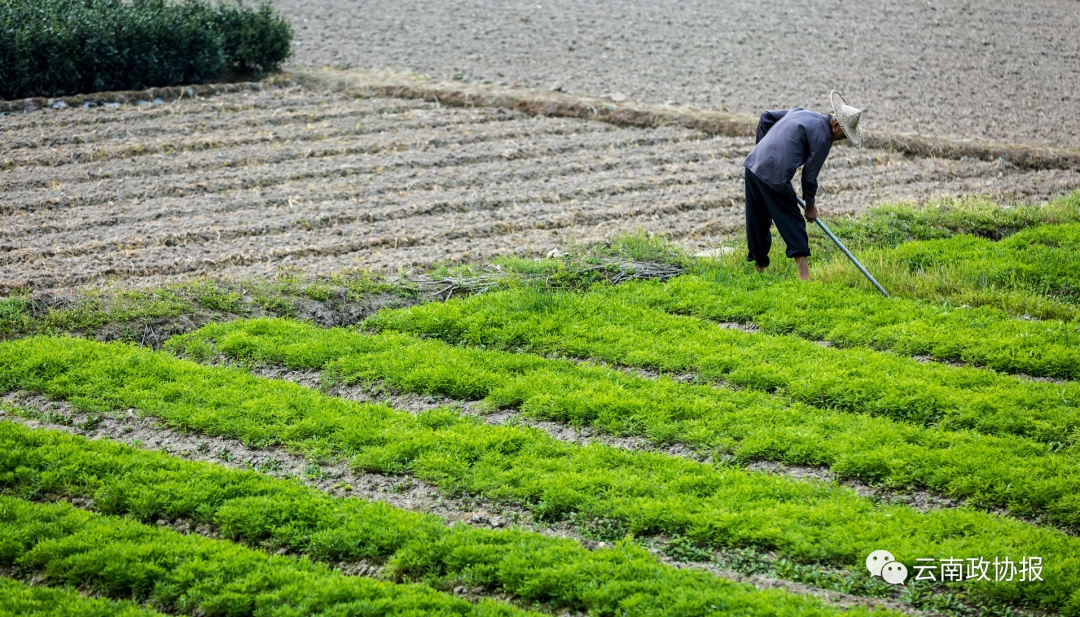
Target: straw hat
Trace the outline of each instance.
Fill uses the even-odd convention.
[[[844,133],[851,145],[857,148],[861,148],[863,137],[858,126],[862,111],[847,104],[842,95],[838,91],[834,90],[830,92],[830,102],[832,106],[832,111],[841,126]]]

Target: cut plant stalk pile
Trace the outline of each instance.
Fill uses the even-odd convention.
[[[792,615],[827,615],[839,613],[815,600],[777,591],[758,591],[702,572],[661,565],[652,555],[628,542],[591,552],[574,541],[519,529],[494,531],[461,525],[447,526],[434,516],[408,512],[380,503],[334,498],[296,483],[268,478],[254,472],[229,470],[211,464],[190,462],[109,442],[94,442],[53,431],[35,431],[0,421],[0,436],[9,447],[0,459],[0,484],[8,494],[32,500],[42,497],[91,500],[95,509],[105,514],[130,518],[149,525],[161,520],[172,525],[207,526],[223,537],[257,549],[293,553],[328,564],[370,561],[383,567],[383,576],[395,581],[414,580],[445,591],[460,586],[509,593],[519,600],[541,602],[555,609],[645,615],[678,605],[685,615],[704,615],[719,609],[746,611],[749,615],[771,614],[770,607]]]
[[[613,435],[637,435],[661,444],[682,442],[709,456],[741,463],[762,459],[802,465],[826,465],[840,477],[881,484],[900,490],[920,486],[983,507],[1004,507],[1017,514],[1042,517],[1072,527],[1078,526],[1076,494],[1080,493],[1080,475],[1071,456],[1029,439],[921,427],[885,418],[809,406],[766,393],[676,382],[668,377],[652,379],[606,367],[495,350],[455,347],[439,341],[390,332],[372,335],[281,320],[253,320],[211,325],[171,341],[168,347],[196,360],[225,356],[246,363],[268,364],[303,370],[321,369],[326,383],[376,383],[396,390],[482,402],[487,408],[519,409],[526,417],[594,427]]]
[[[174,427],[241,439],[246,444],[280,444],[313,456],[347,456],[357,467],[388,473],[407,473],[431,482],[448,492],[466,492],[495,500],[525,504],[539,520],[558,520],[574,513],[589,518],[618,520],[632,534],[673,533],[710,548],[750,546],[773,551],[800,563],[821,563],[859,571],[871,547],[887,546],[902,560],[924,555],[958,556],[1040,554],[1045,560],[1043,581],[1020,587],[973,582],[965,588],[973,599],[1013,602],[1023,606],[1075,612],[1080,609],[1080,540],[1052,530],[964,508],[921,513],[909,507],[877,505],[849,489],[706,465],[671,456],[562,443],[537,430],[511,426],[490,426],[445,408],[415,415],[385,407],[332,398],[298,385],[257,378],[233,367],[210,367],[124,344],[106,344],[70,338],[34,338],[0,344],[0,386],[7,390],[17,387],[64,398],[87,410],[101,412],[137,409]]]

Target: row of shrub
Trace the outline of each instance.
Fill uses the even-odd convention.
[[[40,96],[58,96],[101,91],[138,89],[207,82],[231,71],[252,76],[275,71],[291,52],[292,26],[266,3],[255,9],[243,5],[239,0],[215,5],[203,0],[49,0],[6,0],[0,4],[0,97],[10,99]]]

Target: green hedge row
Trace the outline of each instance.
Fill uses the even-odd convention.
[[[205,82],[229,71],[256,74],[275,71],[291,53],[292,26],[265,3],[254,9],[243,6],[239,0],[215,5],[203,0],[50,0],[6,0],[0,3],[0,98],[11,99],[38,96],[58,96],[101,91],[138,89]]]

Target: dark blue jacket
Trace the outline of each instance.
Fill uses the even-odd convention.
[[[800,108],[788,110],[777,110],[767,111],[762,114],[757,129],[756,144],[743,165],[764,182],[780,191],[790,192],[791,182],[797,169],[803,166],[802,177],[803,198],[809,208],[814,205],[818,186],[817,177],[830,151],[833,140],[831,126],[827,115]]]

